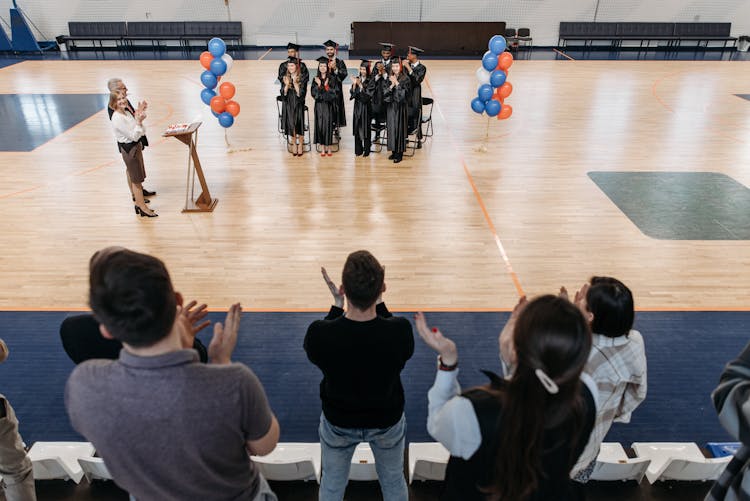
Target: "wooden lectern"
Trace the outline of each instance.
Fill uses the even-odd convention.
[[[162,135],[165,137],[174,137],[182,142],[189,147],[185,206],[182,212],[212,212],[219,200],[211,197],[203,172],[197,152],[197,132],[202,122],[195,122],[186,127],[172,126],[165,131]],[[197,174],[200,185],[202,191],[196,200],[194,196],[195,188],[195,178]]]

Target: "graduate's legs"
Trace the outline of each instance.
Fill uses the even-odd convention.
[[[359,156],[363,154],[363,144],[362,146],[363,141],[362,140],[359,136],[355,135],[354,137],[355,149],[355,156]]]
[[[364,137],[363,152],[363,156],[369,156],[371,149],[371,138],[368,130],[368,132]]]

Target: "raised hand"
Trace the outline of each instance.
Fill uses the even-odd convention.
[[[528,302],[526,296],[522,296],[513,310],[510,317],[501,331],[499,338],[500,355],[507,365],[511,366],[515,366],[516,362],[516,357],[513,336],[516,321],[522,310],[524,309]]]
[[[208,354],[210,362],[216,364],[227,364],[231,363],[231,355],[236,345],[242,310],[240,304],[236,303],[231,306],[227,314],[224,325],[218,321],[214,326],[214,334],[208,348]]]
[[[444,365],[456,365],[458,358],[456,344],[450,339],[444,336],[437,327],[428,328],[424,314],[418,311],[414,316],[416,328],[420,336],[427,345],[439,354]]]
[[[334,303],[336,307],[343,308],[344,306],[344,297],[343,285],[337,287],[333,281],[332,281],[324,267],[321,267],[321,271],[323,278],[331,293],[334,299]]]

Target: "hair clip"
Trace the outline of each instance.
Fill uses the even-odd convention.
[[[541,369],[535,369],[535,374],[539,380],[546,391],[551,394],[556,394],[559,392],[559,388],[555,382]]]

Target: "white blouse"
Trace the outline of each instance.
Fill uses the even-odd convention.
[[[111,122],[115,138],[118,143],[129,143],[137,141],[145,134],[145,128],[142,124],[138,124],[133,115],[129,113],[120,113],[119,111],[115,111],[112,115]]]

